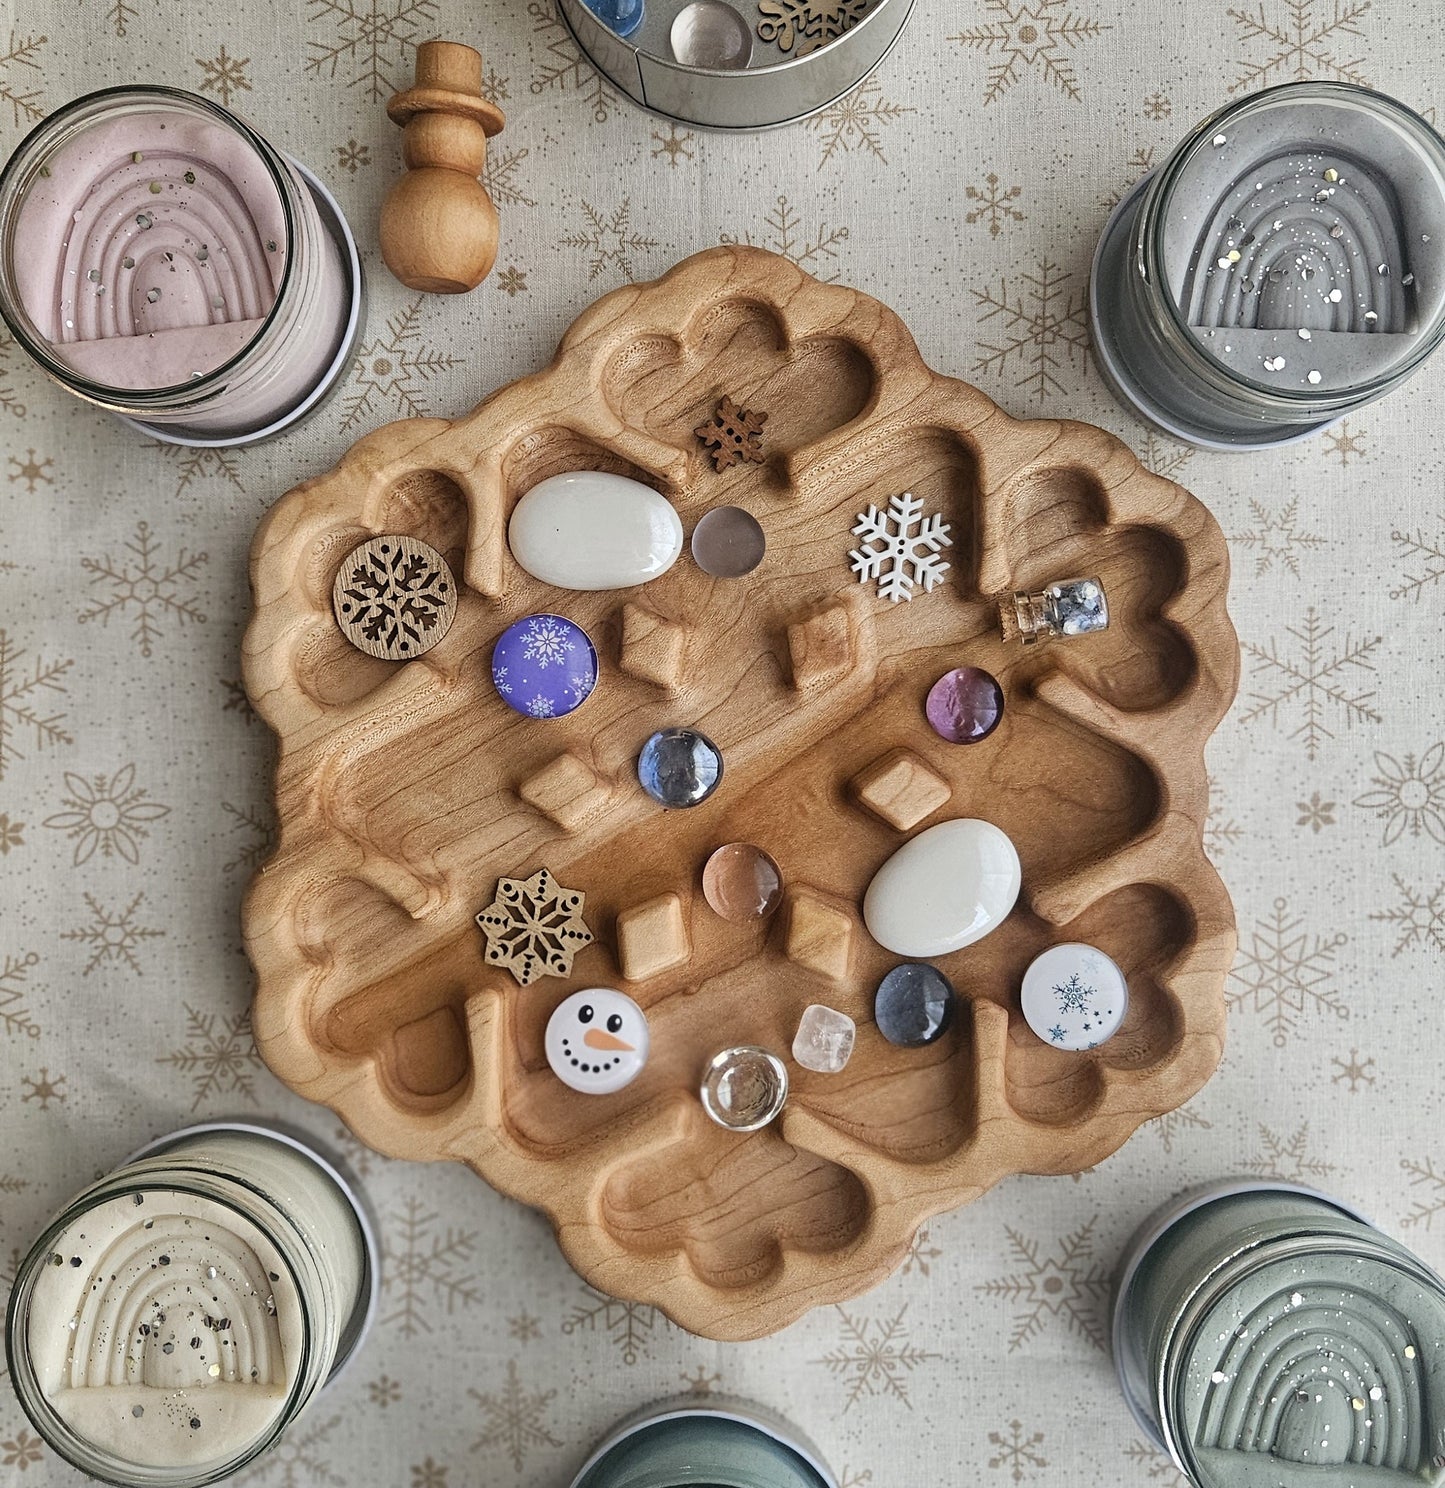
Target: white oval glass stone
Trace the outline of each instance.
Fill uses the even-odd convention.
[[[896,954],[912,958],[939,957],[977,942],[1000,924],[1015,904],[1022,880],[1018,855],[1009,837],[990,822],[966,818],[938,823],[902,845],[878,870],[866,891],[863,908],[865,924],[875,941]]]
[[[1021,1005],[1025,1019],[1037,1038],[1057,1048],[1074,1052],[1093,1049],[1113,1036],[1124,1020],[1128,1006],[1128,986],[1119,966],[1099,949],[1082,943],[1067,943],[1051,947],[1034,959],[1024,976],[1021,991]]]
[[[666,572],[680,556],[684,528],[672,504],[656,490],[629,478],[610,473],[585,471],[552,476],[530,489],[516,504],[509,523],[508,538],[513,557],[533,577],[559,588],[585,591],[627,588],[648,582]]]

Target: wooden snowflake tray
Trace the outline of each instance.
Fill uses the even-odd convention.
[[[288,493],[262,521],[251,558],[256,610],[244,641],[247,691],[278,736],[279,848],[249,889],[243,928],[259,978],[253,1025],[264,1059],[296,1092],[334,1108],[366,1143],[403,1158],[463,1160],[498,1189],[546,1212],[572,1265],[600,1290],[658,1305],[683,1327],[718,1340],[755,1338],[879,1282],[902,1260],[920,1223],[1017,1172],[1066,1174],[1092,1165],[1201,1087],[1221,1057],[1233,908],[1201,845],[1208,791],[1201,752],[1237,687],[1238,647],[1225,607],[1228,557],[1219,525],[1192,495],[1147,471],[1115,437],[1079,423],[1011,420],[978,390],[928,369],[903,323],[880,303],[754,248],[725,247],[688,259],[659,281],[610,293],[574,323],[549,369],[500,390],[462,419],[400,421],[359,441],[335,470]],[[878,760],[893,753],[948,796],[913,825],[978,815],[1009,833],[1024,865],[1020,904],[995,934],[939,962],[964,1001],[952,1031],[925,1050],[891,1047],[871,1023],[875,985],[897,961],[863,930],[860,897],[874,871],[909,836],[864,806],[859,795]],[[512,504],[543,477],[586,467],[628,474],[666,493],[689,529],[714,505],[743,505],[767,530],[767,559],[746,579],[712,580],[685,554],[663,578],[630,592],[568,593],[542,586],[512,561],[505,535]],[[392,664],[348,646],[331,616],[332,583],[347,552],[378,533],[423,538],[465,579],[450,633],[423,658]],[[703,1065],[718,1048],[752,1041],[787,1055],[801,1012],[814,1001],[845,1011],[860,1025],[852,1063],[832,1077],[797,1069],[781,1120],[746,1137],[713,1125],[695,1094]],[[1062,939],[1096,943],[1123,966],[1133,993],[1125,1027],[1098,1052],[1070,1055],[1039,1043],[1016,1008],[1020,975],[1039,950]],[[476,923],[501,879],[543,869],[584,894],[593,939],[566,976],[523,986],[486,964]],[[611,984],[637,998],[651,1021],[651,1061],[631,1087],[604,1099],[573,1096],[551,1074],[542,1049],[547,1016],[570,990]],[[532,721],[502,706],[489,679],[490,648],[508,622],[542,609],[562,612],[588,629],[603,664],[597,693],[572,716]],[[951,572],[933,592],[891,605],[849,571],[855,515],[906,490],[952,523]],[[996,595],[1085,573],[1103,577],[1114,620],[1105,634],[1025,648],[1000,638]],[[650,731],[696,725],[722,747],[724,784],[698,809],[665,813],[637,786],[634,761]],[[722,921],[703,900],[700,872],[713,848],[755,842],[782,866],[787,902],[756,929]],[[990,740],[962,748],[939,740],[922,712],[930,683],[962,663],[985,667],[1005,683],[1008,712]],[[694,433],[724,395],[768,414],[765,461],[717,473]],[[619,919],[654,949],[662,970],[626,981],[618,961]]]

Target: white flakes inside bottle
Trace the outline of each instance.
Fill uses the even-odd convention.
[[[122,259],[122,267],[126,269],[133,269],[135,265],[134,258],[127,256]]]
[[[149,213],[142,212],[137,214],[135,219],[137,226],[144,230],[149,230],[153,225],[153,220]]]
[[[1311,370],[1307,376],[1307,381],[1312,385],[1318,385],[1322,380],[1322,374],[1317,370]]]
[[[101,276],[97,269],[91,268],[87,273],[88,280],[93,283],[99,283]]]
[[[153,287],[147,291],[146,297],[147,303],[157,303],[161,296],[161,292],[157,287]]]
[[[1299,340],[1308,341],[1311,339],[1311,331],[1307,328],[1300,328],[1298,332]]]
[[[1216,148],[1224,146],[1227,142],[1227,136],[1221,133],[1214,136],[1212,143]]]
[[[1267,357],[1263,359],[1263,364],[1266,370],[1271,372],[1283,370],[1286,365],[1286,359],[1281,356],[1271,357]]]
[[[1408,273],[1403,276],[1401,283],[1407,286],[1413,285],[1415,278],[1414,273]]]
[[[1366,322],[1372,323],[1378,321],[1378,313],[1372,310],[1365,312],[1364,318]]]
[[[1330,302],[1337,304],[1342,301],[1342,291],[1338,288],[1334,288],[1329,293],[1327,297]]]
[[[1340,239],[1343,235],[1343,228],[1340,223],[1335,223],[1330,229],[1330,235],[1332,239]]]
[[[1326,182],[1335,183],[1341,179],[1339,173],[1335,168],[1331,167],[1324,170],[1323,177]]]

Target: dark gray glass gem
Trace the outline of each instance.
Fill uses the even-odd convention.
[[[908,963],[894,968],[880,982],[875,999],[875,1022],[880,1033],[891,1043],[905,1047],[922,1047],[940,1038],[952,1022],[957,996],[949,980],[929,964]]]

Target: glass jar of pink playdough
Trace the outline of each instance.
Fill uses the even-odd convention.
[[[0,173],[0,314],[25,351],[66,390],[131,420],[156,437],[186,444],[241,444],[279,432],[311,412],[344,373],[360,323],[361,280],[355,244],[338,207],[314,176],[274,148],[244,121],[203,97],[164,87],[122,87],[88,94],[59,109],[29,133]]]

